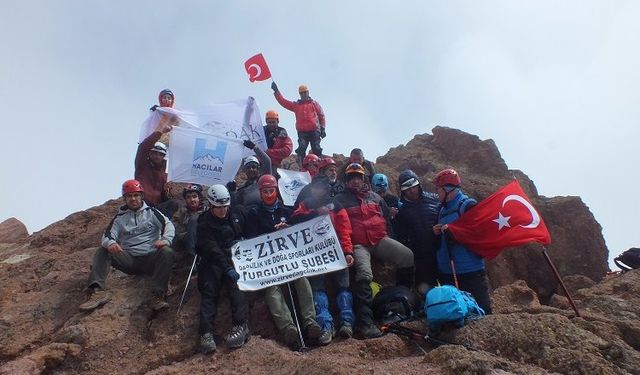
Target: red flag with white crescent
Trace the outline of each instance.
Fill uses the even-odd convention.
[[[271,74],[265,59],[263,55],[260,53],[248,59],[245,63],[245,69],[249,77],[250,82],[259,81],[263,81],[271,78]]]
[[[487,259],[493,259],[506,247],[515,247],[531,242],[537,242],[546,245],[551,242],[550,235],[544,222],[522,189],[517,180],[515,180],[481,202],[447,226],[456,241],[462,243],[475,253]]]

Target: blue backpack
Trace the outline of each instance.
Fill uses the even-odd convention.
[[[469,319],[476,319],[485,315],[484,311],[477,303],[470,293],[462,291],[451,285],[445,285],[433,288],[427,292],[425,300],[425,313],[428,326],[430,332],[439,332],[445,323],[451,323],[457,327],[462,327]]]

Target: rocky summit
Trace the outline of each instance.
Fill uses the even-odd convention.
[[[184,373],[255,374],[399,374],[640,374],[640,270],[607,276],[607,251],[599,225],[580,197],[547,197],[539,195],[533,182],[521,171],[508,169],[494,142],[450,128],[435,127],[431,134],[417,135],[405,145],[395,147],[376,160],[376,168],[389,176],[392,191],[397,191],[397,175],[408,167],[418,174],[427,190],[436,171],[450,166],[462,173],[464,190],[480,201],[516,177],[548,226],[553,241],[548,250],[582,314],[576,317],[536,244],[506,250],[487,265],[493,292],[494,314],[442,335],[447,344],[438,346],[420,339],[411,341],[391,333],[371,340],[335,339],[330,345],[293,353],[280,343],[267,309],[258,292],[250,296],[252,340],[238,350],[228,350],[223,341],[230,328],[229,302],[222,298],[215,331],[219,350],[210,356],[197,353],[199,296],[193,282],[180,314],[175,313],[189,272],[183,264],[174,270],[168,300],[171,308],[155,314],[145,305],[148,279],[112,271],[107,284],[113,296],[110,302],[89,314],[77,308],[83,302],[90,262],[101,235],[122,201],[110,200],[100,206],[78,212],[29,236],[21,222],[12,218],[0,224],[0,374],[180,374]],[[375,265],[382,283],[392,278],[383,264]],[[407,324],[424,333],[425,324],[421,319]],[[339,163],[345,159],[342,155],[333,155]]]

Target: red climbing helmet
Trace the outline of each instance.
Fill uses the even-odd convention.
[[[124,195],[128,193],[139,192],[144,192],[142,185],[139,181],[132,179],[124,182],[122,186],[122,195]]]
[[[460,177],[456,171],[452,169],[444,169],[437,174],[434,179],[433,182],[436,187],[443,187],[448,185],[458,187],[461,183]]]

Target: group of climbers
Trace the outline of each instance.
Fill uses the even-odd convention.
[[[241,168],[247,178],[243,186],[236,188],[235,182],[213,185],[205,191],[201,185],[189,184],[184,188],[182,201],[170,198],[167,189],[166,161],[167,147],[158,140],[172,130],[170,125],[162,124],[139,145],[135,159],[135,179],[123,183],[122,193],[125,203],[106,229],[100,246],[95,255],[88,285],[89,299],[79,307],[88,312],[106,303],[112,298],[105,288],[105,281],[111,266],[129,274],[152,274],[151,308],[158,312],[167,307],[166,294],[175,256],[172,245],[197,258],[198,287],[201,297],[199,318],[200,350],[208,354],[216,349],[213,325],[222,288],[227,287],[231,306],[232,328],[226,340],[228,347],[239,348],[250,339],[247,294],[237,288],[238,275],[233,266],[230,250],[234,243],[244,239],[267,234],[321,215],[329,215],[338,236],[348,267],[328,274],[300,278],[282,286],[267,287],[262,292],[274,322],[286,345],[293,350],[301,349],[305,338],[320,345],[329,344],[335,336],[373,338],[382,335],[374,320],[371,257],[394,265],[396,284],[424,293],[438,284],[452,284],[459,281],[460,289],[470,292],[486,312],[490,313],[489,288],[483,260],[450,236],[446,226],[477,203],[461,191],[461,178],[454,169],[445,169],[434,177],[435,193],[425,192],[418,176],[411,169],[401,172],[398,179],[400,198],[390,193],[388,176],[376,172],[373,163],[365,159],[361,149],[354,147],[347,162],[339,168],[334,159],[323,154],[319,142],[326,136],[324,115],[321,106],[309,97],[308,87],[300,85],[300,101],[286,101],[273,82],[274,95],[281,105],[295,113],[299,147],[295,150],[300,170],[310,173],[313,181],[301,190],[293,207],[285,206],[279,198],[277,178],[274,171],[293,150],[293,144],[285,129],[279,126],[279,115],[274,109],[266,112],[264,129],[268,150],[262,150],[249,140],[244,141],[244,146],[254,151],[255,155],[244,158]],[[327,280],[333,284],[338,315],[337,324],[331,314]],[[174,95],[169,89],[159,94],[159,106],[173,107]],[[294,320],[285,295],[297,296],[298,325]],[[311,153],[305,154],[310,143]]]

